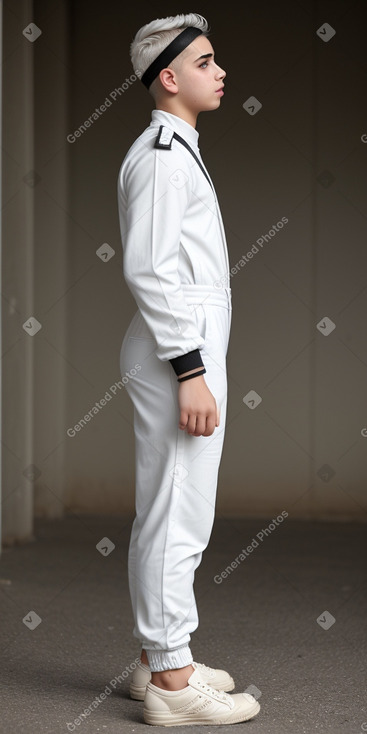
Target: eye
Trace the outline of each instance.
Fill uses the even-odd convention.
[[[204,61],[202,64],[201,63],[199,68],[203,68],[204,66],[207,67],[208,65],[208,61]]]

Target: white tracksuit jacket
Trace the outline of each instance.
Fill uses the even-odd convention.
[[[199,134],[194,127],[176,115],[156,109],[151,112],[151,123],[133,143],[122,162],[118,177],[118,205],[123,254],[123,266],[124,278],[157,345],[156,356],[163,361],[169,360],[177,375],[203,365],[200,352],[205,343],[182,293],[181,283],[229,287],[229,266],[226,239],[220,209],[214,190],[190,152],[177,140],[171,137],[173,131],[179,134],[190,146],[203,165],[198,146]],[[153,147],[160,132],[159,141],[170,146],[164,149]]]

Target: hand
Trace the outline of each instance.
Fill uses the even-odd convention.
[[[219,426],[220,420],[220,411],[217,407],[216,400],[205,382],[204,375],[199,376],[179,383],[178,397],[180,412],[179,428],[194,436],[209,436],[213,434],[215,427]]]

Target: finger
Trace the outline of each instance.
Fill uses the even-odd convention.
[[[183,430],[186,428],[188,421],[188,414],[186,411],[182,410],[181,409],[179,423],[179,427],[182,431]]]
[[[187,433],[191,435],[195,434],[196,426],[196,415],[194,414],[189,416],[188,422],[186,427]]]
[[[215,429],[215,414],[213,413],[207,417],[206,425],[206,429],[204,433],[201,435],[205,436],[209,436],[212,435]]]
[[[206,416],[198,416],[196,422],[196,427],[194,435],[197,436],[205,435],[205,433],[207,426]]]

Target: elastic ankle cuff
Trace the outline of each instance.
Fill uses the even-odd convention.
[[[150,670],[153,672],[157,672],[184,667],[192,664],[193,660],[192,654],[188,644],[174,650],[152,650],[146,649],[146,653],[148,658]]]

